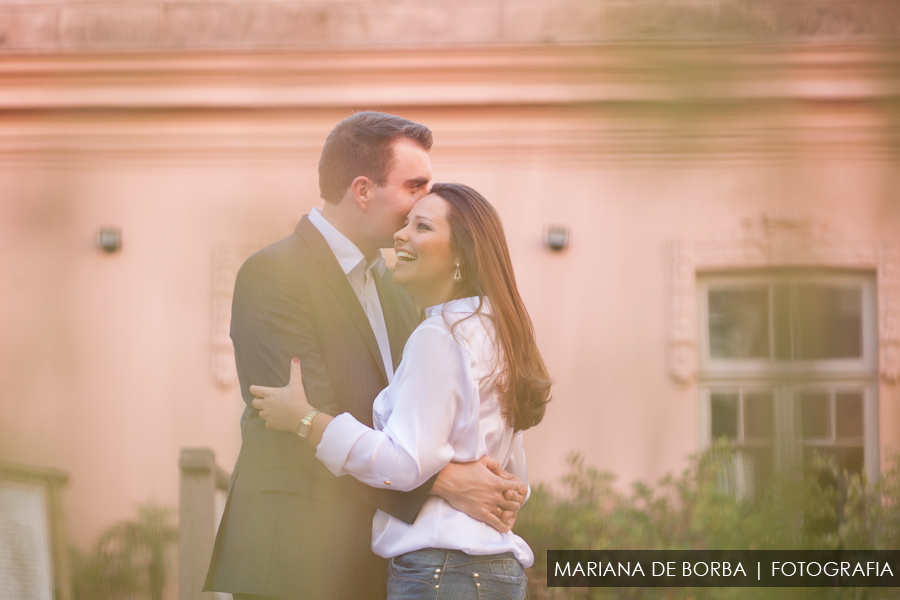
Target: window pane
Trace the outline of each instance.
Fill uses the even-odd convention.
[[[863,448],[857,447],[805,447],[803,453],[804,465],[812,465],[816,453],[824,457],[829,455],[833,457],[839,466],[846,468],[851,473],[861,473],[864,463],[864,453]]]
[[[862,393],[837,393],[836,398],[836,430],[837,438],[861,438],[863,435],[863,406]]]
[[[862,292],[860,288],[841,287],[817,284],[799,284],[797,288],[796,302],[794,307],[795,351],[795,358],[809,360],[861,357],[862,341]]]
[[[732,358],[737,359],[769,357],[769,304],[767,286],[749,289],[709,290],[709,328],[710,350],[712,358]]]
[[[864,464],[864,455],[863,448],[857,447],[844,447],[842,448],[833,448],[831,451],[835,457],[839,465],[846,468],[852,473],[857,473],[861,472]]]
[[[772,446],[764,446],[762,447],[753,447],[743,448],[739,451],[742,455],[747,456],[752,465],[754,478],[753,483],[755,492],[760,492],[770,483],[774,464],[774,454]]]
[[[775,284],[773,290],[773,325],[775,341],[775,355],[778,360],[791,360],[793,356],[791,322],[790,318],[791,312],[791,286],[787,284]]]
[[[804,392],[799,394],[799,406],[801,438],[804,440],[831,439],[831,415],[829,397],[828,393],[822,392]]]
[[[737,438],[738,412],[738,395],[735,393],[711,393],[711,400],[712,424],[712,437],[714,440],[724,436],[732,440]]]
[[[745,437],[762,438],[772,438],[774,426],[773,419],[773,397],[771,392],[755,392],[744,394],[744,415]]]

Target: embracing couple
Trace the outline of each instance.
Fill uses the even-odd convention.
[[[241,419],[242,441],[204,590],[230,591],[236,599],[332,599],[337,600],[510,598],[525,598],[525,570],[534,560],[529,546],[510,530],[528,491],[521,432],[539,423],[549,397],[550,381],[516,284],[502,226],[494,208],[476,191],[461,184],[432,183],[429,128],[393,115],[362,111],[340,122],[326,139],[318,168],[323,206],[302,219],[292,235],[255,253],[241,268],[235,285],[231,330],[242,394],[247,406]],[[398,257],[394,273],[386,270],[380,249],[393,246]]]

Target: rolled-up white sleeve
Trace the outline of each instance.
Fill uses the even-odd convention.
[[[334,418],[327,426],[317,447],[316,456],[332,473],[338,476],[345,474],[343,467],[354,445],[359,438],[372,429],[356,420],[350,413],[342,413]]]
[[[453,441],[468,422],[478,418],[477,384],[473,381],[470,356],[450,332],[433,325],[422,325],[412,334],[404,350],[404,359],[389,388],[381,393],[390,393],[393,399],[393,408],[381,431],[374,430],[360,423],[347,413],[339,415],[328,425],[318,446],[316,456],[335,475],[349,474],[370,486],[407,491],[417,488],[449,463],[454,456]]]

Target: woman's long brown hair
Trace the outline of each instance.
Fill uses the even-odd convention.
[[[550,394],[551,384],[544,361],[537,347],[533,326],[518,291],[503,228],[498,214],[491,204],[474,189],[460,184],[440,183],[434,185],[430,191],[447,201],[452,248],[460,260],[461,279],[455,284],[454,298],[474,296],[489,300],[491,317],[494,325],[496,339],[502,350],[503,363],[497,376],[507,422],[517,431],[530,428],[542,420]]]

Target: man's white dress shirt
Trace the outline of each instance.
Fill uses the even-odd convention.
[[[356,246],[321,215],[320,209],[314,207],[309,215],[309,220],[321,233],[330,247],[362,306],[372,327],[384,364],[388,383],[392,380],[394,374],[388,335],[382,307],[378,296],[374,278],[376,274],[380,276],[384,273],[385,261],[381,254],[368,260]]]
[[[498,350],[493,340],[489,316],[475,313],[479,298],[464,298],[426,309],[426,318],[409,338],[393,381],[376,398],[373,405],[374,431],[346,413],[337,416],[326,428],[315,455],[337,476],[348,474],[371,486],[406,491],[415,489],[451,462],[470,462],[490,454],[508,471],[527,482],[521,432],[515,433],[502,414],[500,397],[496,382]],[[443,498],[430,496],[412,526],[379,510],[373,520],[372,551],[385,558],[424,548],[457,549],[476,556],[511,551],[525,567],[533,565],[533,553],[523,539],[512,533],[503,534],[451,507]],[[489,312],[486,302],[481,313]]]

